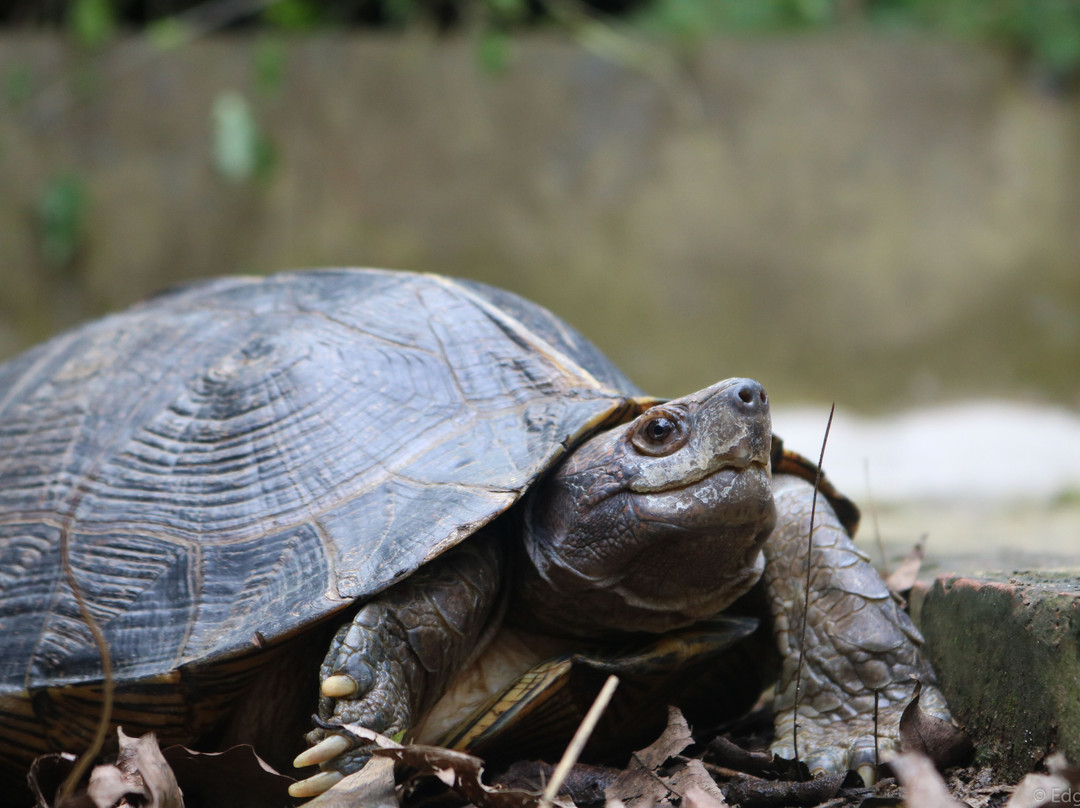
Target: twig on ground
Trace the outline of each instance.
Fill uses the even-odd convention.
[[[603,712],[606,708],[619,681],[616,675],[609,676],[571,740],[554,771],[540,799],[539,808],[551,808],[555,797],[564,782],[569,771],[577,761]]]

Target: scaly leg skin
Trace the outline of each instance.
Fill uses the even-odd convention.
[[[873,567],[844,530],[824,496],[818,494],[814,524],[809,603],[798,714],[798,752],[812,772],[858,771],[869,784],[875,780],[875,690],[878,694],[877,747],[882,763],[899,752],[899,720],[914,691],[913,675],[924,683],[920,705],[931,714],[948,719],[948,711],[929,666],[920,653],[921,635]],[[783,660],[775,704],[776,735],[771,751],[787,759],[795,758],[795,694],[806,580],[807,536],[810,524],[813,486],[800,478],[777,474],[773,484],[778,524],[764,547],[766,562],[763,579],[773,615],[776,637]]]
[[[498,542],[476,537],[446,553],[364,605],[352,620],[337,631],[320,671],[321,693],[318,710],[320,719],[333,724],[354,723],[391,737],[409,730],[443,693],[452,678],[478,649],[498,603],[501,558]],[[290,787],[291,796],[306,797],[320,794],[344,776],[360,769],[369,757],[366,747],[357,748],[344,736],[316,728],[306,736],[312,747],[297,757],[295,767],[320,764],[321,772]]]

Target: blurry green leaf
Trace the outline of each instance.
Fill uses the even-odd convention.
[[[288,31],[299,31],[310,30],[324,21],[323,5],[309,0],[280,0],[267,8],[263,13],[264,20],[273,26]]]
[[[1033,52],[1038,60],[1052,70],[1062,72],[1072,71],[1080,67],[1080,3],[1057,0],[1043,0],[1024,5],[1025,26],[1030,32]]]
[[[280,41],[276,39],[263,38],[257,43],[254,53],[254,64],[256,83],[259,92],[265,95],[274,95],[280,92],[284,81],[286,66],[286,50]]]
[[[51,268],[58,269],[66,267],[74,260],[83,238],[87,206],[87,195],[84,182],[78,176],[69,174],[55,177],[46,183],[38,198],[36,210],[40,239],[41,254],[45,264]]]
[[[383,10],[390,22],[398,25],[406,23],[413,19],[417,15],[418,7],[418,0],[384,0]]]
[[[528,6],[526,0],[485,0],[488,6],[495,18],[504,21],[516,21],[522,19],[526,14],[528,10]]]
[[[1035,44],[1035,53],[1039,60],[1052,70],[1067,72],[1075,70],[1080,66],[1080,29],[1074,28],[1063,28],[1050,32],[1038,39]]]
[[[794,7],[803,22],[813,25],[821,25],[829,22],[833,19],[834,5],[833,0],[794,0]]]
[[[277,165],[277,152],[272,141],[260,131],[256,144],[255,180],[266,181],[271,177]]]
[[[148,24],[147,37],[154,46],[163,51],[170,50],[185,44],[193,38],[194,34],[190,25],[175,17],[166,17]]]
[[[238,92],[228,91],[220,94],[215,101],[212,114],[213,122],[213,153],[215,166],[221,175],[230,181],[238,183],[268,177],[276,163],[276,156],[271,143],[261,132],[246,99]]]
[[[482,33],[477,44],[477,58],[480,66],[485,72],[495,75],[502,73],[508,68],[512,60],[512,47],[510,38],[505,32],[489,29]]]
[[[1053,507],[1073,507],[1080,506],[1080,489],[1075,489],[1065,488],[1058,492],[1054,497],[1051,503]]]
[[[704,3],[699,0],[660,0],[644,10],[635,21],[637,25],[645,29],[682,42],[694,42],[705,38],[713,27],[711,17]]]
[[[88,47],[96,47],[105,43],[112,35],[116,26],[114,9],[110,0],[73,0],[68,13],[68,25],[74,35],[80,43]]]
[[[696,42],[718,33],[765,33],[817,26],[830,22],[835,16],[836,0],[656,0],[636,16],[635,22],[646,29],[686,42]]]
[[[784,18],[784,5],[776,0],[720,0],[716,4],[716,19],[726,27],[734,30],[767,32],[781,28],[781,23]]]

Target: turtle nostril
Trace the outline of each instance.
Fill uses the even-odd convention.
[[[755,381],[751,380],[747,380],[737,389],[737,396],[748,411],[755,411],[767,407],[768,403],[767,393],[761,385]]]

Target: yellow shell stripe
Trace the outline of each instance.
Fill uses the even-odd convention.
[[[554,714],[546,716],[549,721],[572,709],[570,704],[562,705],[557,698],[567,686],[572,660],[571,656],[561,656],[546,661],[534,667],[501,692],[491,698],[451,732],[439,740],[439,744],[455,750],[469,750],[481,745],[507,726],[528,718],[534,731],[539,731],[543,723],[535,720],[554,708]]]
[[[428,274],[431,279],[468,299],[491,318],[506,325],[523,343],[527,344],[539,355],[543,356],[568,377],[577,379],[582,386],[594,388],[598,393],[609,395],[614,399],[621,399],[624,403],[614,411],[583,425],[572,437],[576,439],[606,426],[625,422],[651,406],[661,403],[664,399],[647,396],[628,397],[623,393],[604,384],[573,359],[547,342],[538,338],[525,325],[490,302],[477,295],[455,280],[443,276]]]

